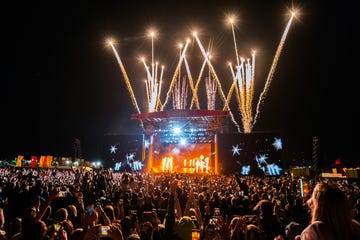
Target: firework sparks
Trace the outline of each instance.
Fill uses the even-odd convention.
[[[208,110],[215,110],[216,90],[217,92],[216,84],[214,80],[212,79],[210,75],[209,76],[209,77],[205,79],[206,86],[207,102],[207,106]]]
[[[235,119],[232,112],[231,111],[230,107],[227,105],[226,104],[226,100],[225,95],[221,86],[221,84],[217,75],[210,61],[208,54],[206,54],[205,50],[199,38],[198,38],[196,33],[193,34],[203,55],[203,56],[207,63],[210,71],[217,85],[220,96],[223,101],[225,105],[224,108],[228,110],[229,110],[229,112],[231,119],[237,128],[238,132],[241,132],[240,126],[239,125]]]
[[[192,96],[189,108],[193,108],[200,109],[200,105],[198,95],[201,80],[205,78],[205,86],[207,101],[207,109],[211,110],[215,110],[216,96],[218,94],[223,103],[223,110],[228,110],[231,119],[239,132],[250,133],[259,117],[260,111],[271,83],[280,56],[288,33],[295,14],[293,11],[284,31],[277,49],[268,74],[266,80],[264,88],[259,97],[256,107],[255,117],[253,111],[255,72],[255,64],[256,54],[253,50],[250,58],[246,59],[238,55],[237,42],[235,32],[235,21],[233,17],[228,20],[231,26],[235,55],[235,67],[229,62],[229,67],[232,78],[232,83],[226,96],[223,90],[221,83],[215,70],[210,60],[210,53],[206,52],[197,34],[193,33],[194,38],[200,50],[203,60],[199,73],[197,78],[193,78],[188,60],[186,54],[190,41],[191,40],[187,40],[185,46],[180,45],[179,52],[179,59],[175,70],[171,80],[163,102],[161,101],[162,85],[164,73],[164,67],[162,66],[159,75],[159,63],[155,62],[154,53],[154,44],[155,32],[151,31],[149,35],[151,38],[151,64],[150,66],[142,59],[146,74],[145,86],[147,103],[149,112],[163,111],[172,96],[174,109],[185,109],[187,106],[188,88],[190,88]],[[117,51],[112,42],[110,44],[120,67],[133,104],[139,114],[141,113],[124,66]],[[242,129],[235,118],[230,106],[231,97],[235,94],[242,125]],[[203,76],[205,69],[208,69],[208,76],[204,78]],[[181,76],[182,66],[185,70],[185,76]]]
[[[174,87],[173,94],[173,108],[176,109],[185,109],[186,107],[188,90],[188,86],[185,75],[182,80],[181,82],[181,79],[177,79],[177,80]]]
[[[294,17],[295,17],[295,12],[292,12],[289,20],[283,34],[279,44],[269,72],[266,81],[264,89],[261,93],[260,96],[259,100],[257,104],[255,117],[254,118],[254,123],[252,124],[255,124],[258,118],[260,113],[260,109],[263,104],[264,101],[267,93],[269,89],[277,64],[281,53],[287,36],[289,30]]]
[[[204,70],[206,66],[206,60],[204,60],[198,77],[196,81],[195,87],[194,89],[194,93],[191,101],[190,108],[191,110],[192,108],[196,101],[196,105],[199,106],[198,98],[197,91],[198,93],[199,86]],[[210,73],[209,76],[210,78]]]
[[[117,51],[114,45],[113,46],[113,42],[109,42],[110,46],[111,46],[117,60],[123,74],[125,81],[127,87],[130,94],[131,99],[134,106],[138,113],[140,114],[141,112],[137,103],[137,101],[130,83],[130,81],[126,72],[125,68]]]
[[[229,104],[229,102],[235,89],[236,94],[236,98],[238,102],[238,106],[241,117],[244,132],[247,133],[251,132],[260,112],[260,109],[263,103],[270,86],[278,61],[285,42],[285,40],[291,25],[291,23],[296,13],[292,13],[287,25],[285,29],[280,42],[274,58],[263,90],[260,95],[259,100],[257,104],[255,116],[253,116],[254,85],[255,75],[255,51],[253,51],[251,60],[249,59],[246,60],[238,56],[237,43],[234,28],[234,19],[230,17],[229,22],[231,25],[233,37],[237,66],[235,66],[236,71],[235,73],[234,69],[231,64],[229,64],[230,70],[233,78],[233,82],[229,90],[223,109],[226,109]]]
[[[169,99],[174,86],[176,82],[176,79],[178,75],[179,74],[183,59],[185,58],[185,56],[188,46],[190,42],[188,39],[180,56],[180,57],[179,61],[172,79],[170,85],[169,89],[166,95],[166,98],[161,108],[161,110],[162,112]]]

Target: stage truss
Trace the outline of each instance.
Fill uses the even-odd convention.
[[[166,111],[138,114],[133,114],[131,117],[132,120],[139,120],[143,123],[145,131],[145,139],[148,139],[149,145],[146,156],[144,157],[147,161],[147,167],[148,171],[162,172],[165,171],[193,173],[213,173],[217,174],[219,170],[217,143],[216,139],[217,133],[222,133],[227,127],[229,112],[220,110],[170,110]],[[159,149],[172,148],[168,146],[176,146],[177,151],[181,151],[181,149],[186,149],[188,155],[183,159],[174,159],[171,155],[171,161],[178,162],[178,164],[174,164],[174,168],[166,163],[164,163],[164,155],[166,159],[170,156],[169,152],[163,153],[159,155]],[[201,145],[210,151],[208,158],[200,154],[200,156],[195,156]],[[204,161],[209,164],[204,166]],[[191,150],[193,146],[194,151]]]

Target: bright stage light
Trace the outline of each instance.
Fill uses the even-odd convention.
[[[181,129],[177,127],[173,129],[173,131],[175,134],[179,134],[181,131]]]
[[[181,140],[180,138],[180,143],[181,145],[185,145],[186,143],[186,139],[182,138]]]
[[[149,148],[150,144],[150,141],[149,140],[145,140],[144,143],[145,148]]]

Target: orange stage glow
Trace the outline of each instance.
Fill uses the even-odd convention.
[[[211,144],[191,144],[183,145],[175,144],[171,144],[166,147],[156,156],[154,156],[153,164],[150,169],[154,172],[171,172],[182,173],[205,174],[213,173],[215,168],[214,164],[214,160],[211,159]]]

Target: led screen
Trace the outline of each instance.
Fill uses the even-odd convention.
[[[218,134],[218,151],[219,161],[222,167],[221,171],[224,173],[232,173],[237,172],[243,175],[255,175],[276,176],[281,175],[283,171],[281,162],[282,144],[281,138],[278,134],[272,133],[252,133],[248,134]]]
[[[104,166],[113,168],[115,170],[128,170],[137,171],[142,169],[143,165],[142,147],[143,143],[143,135],[115,135],[113,136],[105,136],[103,147],[103,154],[102,154],[104,162],[103,163]]]

